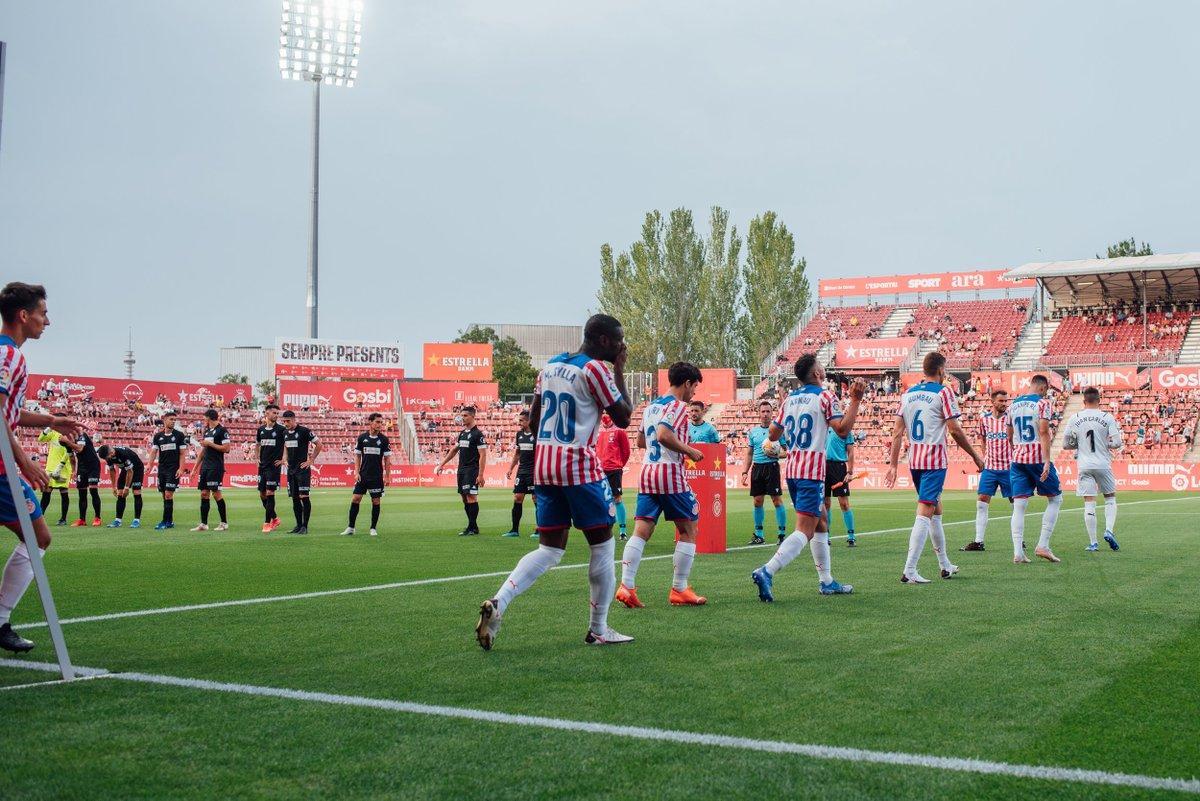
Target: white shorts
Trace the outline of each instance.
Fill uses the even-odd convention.
[[[1080,471],[1076,493],[1078,497],[1115,494],[1116,488],[1115,480],[1111,469],[1088,469]]]

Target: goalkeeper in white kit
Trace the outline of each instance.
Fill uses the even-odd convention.
[[[1094,387],[1089,387],[1083,392],[1084,409],[1073,416],[1067,424],[1064,441],[1065,448],[1075,450],[1078,470],[1077,496],[1084,498],[1084,520],[1090,543],[1086,550],[1090,552],[1098,551],[1096,495],[1103,494],[1105,523],[1104,539],[1113,551],[1120,550],[1114,532],[1117,513],[1116,485],[1112,469],[1113,451],[1120,453],[1122,446],[1122,431],[1113,415],[1100,409],[1100,391]]]

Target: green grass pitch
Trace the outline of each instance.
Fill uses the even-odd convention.
[[[1200,503],[1196,497],[1125,492],[1118,523],[1122,551],[1088,554],[1078,499],[1069,496],[1053,544],[1063,564],[1012,565],[1007,517],[992,519],[986,553],[957,553],[973,533],[974,497],[948,493],[945,518],[960,576],[915,589],[899,584],[915,499],[900,492],[855,495],[860,547],[833,542],[833,575],[856,586],[851,597],[821,597],[808,552],[776,577],[776,604],[760,604],[748,574],[771,555],[771,546],[697,558],[691,581],[710,601],[705,608],[669,608],[670,558],[645,561],[638,576],[643,611],[614,606],[609,622],[637,642],[617,648],[588,648],[581,644],[587,621],[586,569],[551,571],[509,608],[495,651],[483,653],[472,638],[479,603],[497,590],[500,576],[68,625],[64,629],[76,664],[107,669],[527,715],[799,743],[1185,779],[1200,775]],[[767,799],[778,798],[1100,798],[1185,797],[1165,791],[760,752],[147,684],[111,678],[0,691],[1,798],[472,798]],[[365,507],[356,538],[342,538],[348,492],[318,491],[310,537],[260,534],[261,507],[253,491],[230,492],[231,532],[193,534],[199,498],[193,490],[176,496],[177,530],[156,534],[159,498],[149,494],[143,530],[58,529],[47,562],[62,618],[510,570],[534,540],[506,538],[510,496],[500,489],[483,492],[482,537],[460,538],[462,506],[451,490],[392,490],[386,495],[379,539],[367,538]],[[23,626],[42,616],[33,589],[14,614],[15,627],[39,643],[28,659],[53,660],[47,629]],[[743,546],[751,531],[749,500],[738,490],[730,497],[730,546]],[[0,687],[55,679],[47,673],[0,666]],[[575,532],[563,565],[587,561],[582,536]],[[672,533],[661,527],[646,554],[669,555]],[[927,547],[921,570],[935,577],[937,563]],[[290,504],[281,498],[282,531],[291,526]],[[1038,518],[1028,519],[1027,539],[1036,540]]]

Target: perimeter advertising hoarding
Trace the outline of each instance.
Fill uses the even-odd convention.
[[[907,360],[919,341],[915,337],[901,338],[844,339],[836,342],[835,366],[840,369],[851,368],[895,368]]]
[[[75,401],[90,397],[95,402],[131,402],[145,404],[154,403],[161,394],[173,405],[193,407],[214,403],[228,405],[238,399],[248,403],[251,399],[252,390],[250,386],[237,384],[207,384],[180,382],[154,381],[66,375],[29,374],[27,398],[33,400],[37,398],[39,390],[46,389]]]
[[[473,381],[491,381],[493,377],[493,349],[491,344],[463,343],[424,343],[423,377],[428,380]]]
[[[278,387],[279,404],[285,408],[327,408],[337,411],[369,411],[390,412],[395,410],[394,386],[392,382],[279,380]],[[498,399],[498,384],[491,382],[400,381],[400,393],[404,412],[451,410],[456,406],[469,404],[489,405]]]
[[[993,290],[1016,288],[1031,288],[1035,283],[1031,280],[1012,281],[1004,279],[1005,270],[973,270],[956,272],[847,278],[823,279],[819,281],[819,298],[848,297],[864,297],[883,294],[892,295],[937,292],[935,293]]]
[[[1078,392],[1087,387],[1094,387],[1102,389],[1138,389],[1146,385],[1150,379],[1150,371],[1140,371],[1134,365],[1124,367],[1097,367],[1073,368],[1069,370],[1069,377],[1073,391]]]
[[[697,389],[694,398],[708,404],[718,403],[723,404],[730,403],[736,400],[737,388],[736,371],[732,369],[720,368],[700,368],[704,379]],[[668,370],[660,368],[657,372],[657,383],[659,395],[665,395],[669,390]]]
[[[275,375],[297,378],[306,377],[321,377],[401,380],[404,376],[404,357],[403,346],[399,344],[336,340],[295,338],[276,338]]]

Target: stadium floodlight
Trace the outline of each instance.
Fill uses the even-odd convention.
[[[283,0],[279,36],[278,65],[282,79],[312,82],[313,87],[312,162],[312,187],[309,260],[306,299],[308,318],[308,337],[318,337],[318,242],[320,85],[352,87],[357,81],[361,40],[363,3],[359,0]]]

